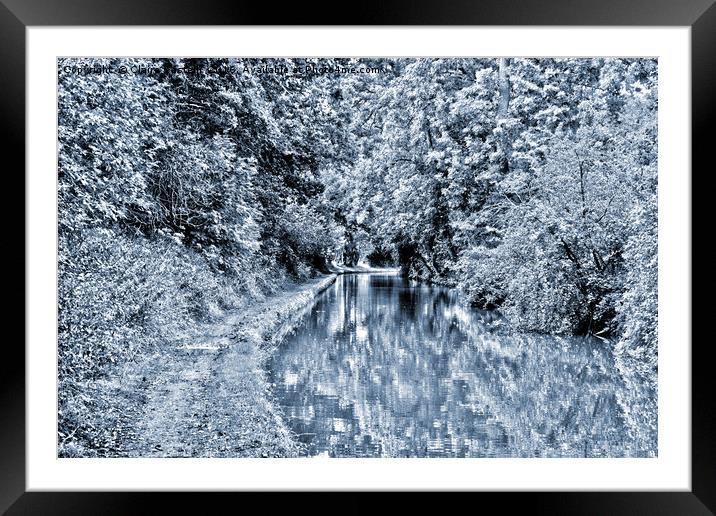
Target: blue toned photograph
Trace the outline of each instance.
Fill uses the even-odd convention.
[[[657,164],[658,62],[650,58],[84,58],[58,59],[58,396],[57,457],[224,457],[436,458],[637,458],[658,456]]]

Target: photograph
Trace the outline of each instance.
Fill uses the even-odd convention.
[[[658,458],[658,175],[659,61],[657,57],[193,57],[57,57],[57,458],[64,458],[373,458]]]

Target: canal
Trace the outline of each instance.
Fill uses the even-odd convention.
[[[356,457],[638,457],[655,455],[655,443],[635,441],[628,429],[625,407],[629,405],[630,391],[624,385],[614,364],[609,342],[597,338],[550,336],[514,333],[496,312],[471,309],[459,301],[456,291],[411,281],[396,274],[349,274],[339,276],[334,285],[319,295],[293,334],[284,340],[270,361],[270,381],[277,401],[305,456]]]

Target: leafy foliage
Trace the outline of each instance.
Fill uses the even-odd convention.
[[[63,58],[58,67],[59,333],[60,381],[70,384],[100,378],[112,368],[187,331],[197,322],[275,291],[284,278],[305,279],[335,261],[353,265],[364,259],[379,265],[398,264],[408,276],[457,286],[474,305],[500,308],[515,328],[537,332],[613,334],[624,372],[650,379],[655,390],[657,326],[657,155],[656,151],[657,71],[655,59],[94,59],[89,65],[143,67],[153,73],[69,73],[89,60]],[[62,435],[80,435],[82,409],[73,398],[74,409],[65,408],[59,421]],[[291,73],[293,69],[362,65],[381,70],[375,74]],[[289,70],[281,73],[256,72],[266,68]]]

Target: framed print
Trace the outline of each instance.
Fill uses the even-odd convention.
[[[495,491],[529,491],[519,498],[553,513],[707,514],[714,510],[713,405],[704,344],[692,336],[692,169],[705,156],[716,12],[710,1],[612,6],[523,3],[509,13],[494,4],[410,7],[397,4],[359,11],[348,26],[291,9],[276,19],[262,6],[236,14],[224,5],[141,4],[135,7],[4,1],[2,8],[3,74],[3,132],[26,172],[26,347],[4,379],[4,506],[10,515],[45,511],[122,513],[154,496],[139,491],[469,491],[482,498]]]

